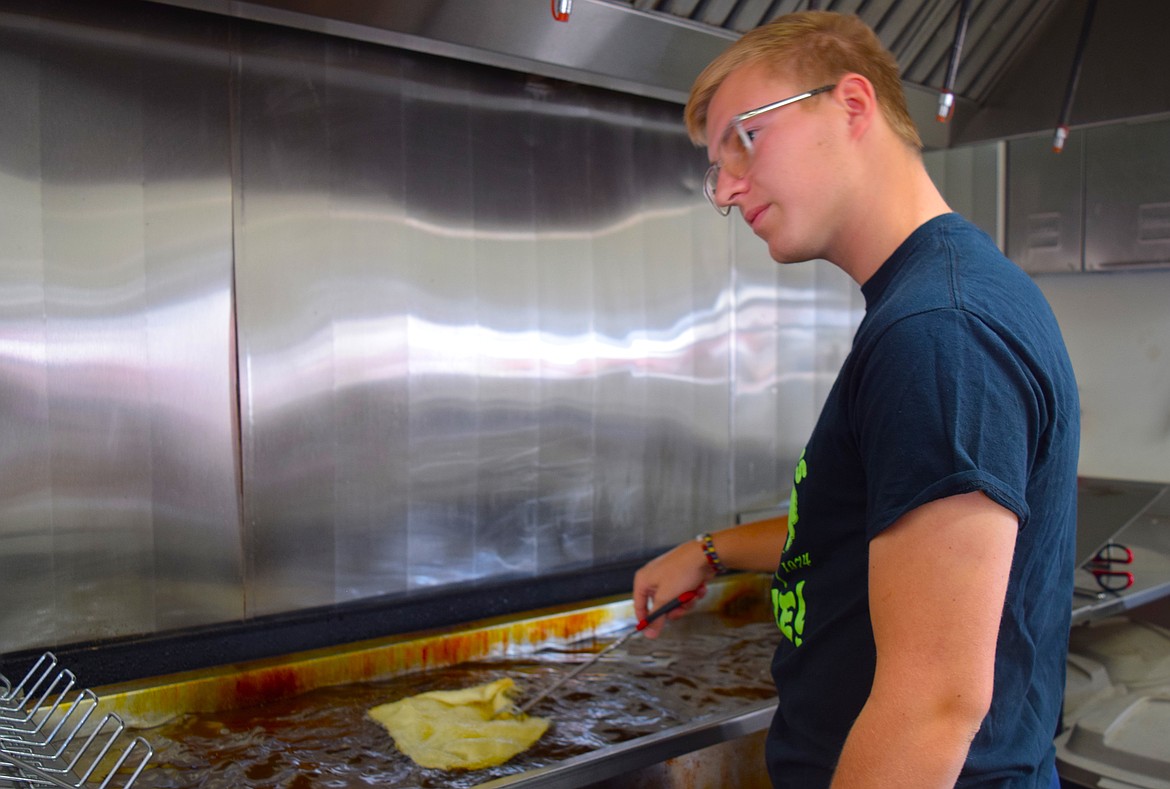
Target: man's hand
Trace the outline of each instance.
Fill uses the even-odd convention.
[[[642,620],[657,606],[664,604],[683,592],[700,587],[716,575],[697,541],[689,541],[650,561],[635,574],[633,594],[635,613]],[[713,543],[724,567],[729,570],[772,572],[776,570],[787,535],[787,517],[777,518],[745,524],[713,533]],[[654,622],[642,632],[650,638],[656,638],[667,620],[680,618],[692,607],[692,603],[671,612],[661,620]]]

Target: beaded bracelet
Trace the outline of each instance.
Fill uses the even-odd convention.
[[[713,571],[718,575],[726,573],[727,571],[714,547],[712,538],[709,533],[703,533],[696,536],[696,541],[700,543],[707,562]]]

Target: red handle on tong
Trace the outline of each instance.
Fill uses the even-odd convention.
[[[655,620],[684,604],[688,603],[697,598],[703,586],[699,588],[685,592],[681,594],[669,602],[653,611],[645,618],[639,621],[636,627],[636,631],[642,631]]]
[[[549,695],[568,681],[595,663],[604,655],[620,646],[636,633],[645,629],[650,623],[680,606],[690,602],[699,596],[705,587],[702,585],[698,588],[683,593],[661,607],[656,609],[638,623],[635,630],[629,632],[594,655],[522,705],[518,709],[518,714],[526,714],[529,709],[539,701]],[[504,711],[500,710],[496,715]]]

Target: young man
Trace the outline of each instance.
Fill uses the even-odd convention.
[[[1072,589],[1079,409],[1075,380],[1056,322],[1039,289],[984,234],[950,211],[926,174],[894,59],[858,18],[812,11],[786,17],[746,34],[698,77],[685,110],[688,129],[710,158],[706,194],[720,212],[736,208],[780,264],[822,258],[840,267],[861,285],[867,313],[797,467],[788,520],[723,530],[663,554],[636,573],[633,597],[639,615],[710,578],[718,568],[774,571],[772,602],[781,637],[772,666],[780,704],[767,740],[767,768],[776,787],[1050,787],[1055,779],[1053,742],[1061,707]]]

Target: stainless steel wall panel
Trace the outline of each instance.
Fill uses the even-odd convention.
[[[536,550],[539,438],[540,357],[537,266],[534,218],[534,153],[542,120],[536,114],[524,80],[492,69],[477,75],[470,125],[471,139],[474,252],[476,300],[479,444],[474,573],[478,577],[537,573]]]
[[[229,125],[228,89],[231,63],[223,26],[186,18],[181,28],[164,27],[184,57],[160,57],[151,50],[139,57],[142,75],[142,140],[143,214],[140,218],[145,269],[144,315],[150,402],[150,493],[154,628],[168,630],[242,617],[246,606],[241,587],[243,564],[240,524],[236,379],[234,370],[231,148],[224,131]]]
[[[19,272],[20,285],[3,289],[22,306],[5,317],[18,322],[26,353],[3,386],[21,394],[12,402],[28,413],[15,440],[4,477],[14,470],[22,494],[4,504],[1,529],[6,593],[28,602],[0,605],[6,648],[120,636],[241,616],[230,358],[224,351],[230,328],[230,198],[226,138],[216,134],[226,117],[227,58],[221,57],[219,70],[181,60],[197,45],[216,44],[206,26],[166,34],[180,46],[157,49],[152,42],[160,30],[132,9],[113,25],[88,8],[51,3],[8,8],[2,24],[6,112],[17,120],[0,156],[0,169],[21,205],[5,215],[23,226],[2,236],[3,271]],[[41,294],[36,310],[29,287]]]
[[[674,542],[694,525],[729,522],[728,356],[731,301],[725,297],[728,266],[724,224],[706,214],[695,232],[702,158],[685,139],[676,108],[539,79],[390,53],[402,62],[401,98],[389,100],[367,79],[367,106],[401,103],[404,151],[404,233],[386,258],[416,290],[407,324],[408,390],[400,407],[407,413],[409,466],[406,563],[409,587],[439,586],[493,575],[528,574],[622,557]],[[348,536],[321,513],[319,530],[332,530],[335,565]],[[246,406],[255,435],[282,426]],[[336,319],[351,308],[344,298],[321,308]],[[310,279],[325,292],[336,288],[319,266]],[[346,191],[344,179],[331,179],[330,206]],[[258,506],[283,507],[277,487]],[[321,408],[305,400],[302,425]],[[263,495],[244,476],[246,497]],[[325,139],[337,119],[324,112]],[[305,604],[273,596],[276,607]],[[338,445],[333,462],[355,449]],[[710,381],[695,382],[700,368]]]
[[[477,364],[481,338],[476,321],[475,241],[468,226],[474,210],[470,76],[466,68],[454,63],[405,60],[404,69],[403,121],[407,158],[404,173],[407,220],[412,229],[404,248],[407,278],[418,288],[409,335],[409,454],[411,467],[407,562],[411,587],[436,586],[474,578],[476,510],[479,493],[479,380]]]
[[[780,442],[784,415],[798,414],[806,420],[805,403],[812,403],[811,393],[801,396],[810,383],[812,360],[808,356],[815,336],[811,313],[793,322],[796,326],[781,326],[781,310],[785,303],[779,298],[781,268],[768,255],[764,245],[741,220],[729,219],[736,260],[732,298],[734,304],[731,361],[731,434],[734,454],[730,470],[733,475],[732,503],[735,514],[775,507],[791,483],[791,469],[799,452],[782,456]],[[809,287],[787,297],[811,301],[814,291]],[[778,400],[779,386],[784,388],[784,397]],[[811,279],[813,272],[799,271]]]
[[[540,344],[539,367],[536,545],[537,566],[543,568],[589,565],[593,558],[594,492],[596,488],[595,404],[599,344],[595,342],[593,214],[597,198],[592,189],[594,152],[590,145],[595,121],[581,89],[568,84],[529,80],[528,84],[541,120],[541,135],[535,138],[533,179],[538,331]]]
[[[729,223],[710,209],[705,200],[686,200],[689,209],[681,219],[687,231],[685,237],[692,256],[692,306],[688,317],[693,335],[694,360],[692,381],[695,400],[694,427],[696,434],[703,437],[703,452],[696,460],[691,482],[692,524],[709,529],[732,521],[734,512],[732,479],[735,435],[732,429],[732,401],[735,390],[731,360],[734,343],[733,316],[737,308],[733,298],[734,271],[738,265],[734,258]],[[701,191],[700,182],[706,162],[700,152],[697,158],[677,162],[685,185],[695,194]],[[685,530],[677,525],[675,535]]]
[[[52,500],[54,629],[109,636],[153,630],[153,609],[142,588],[152,586],[150,404],[145,310],[142,73],[132,54],[112,53],[97,63],[86,49],[47,49],[42,56],[41,108],[42,195],[46,293],[45,308]]]
[[[646,223],[647,336],[646,367],[648,444],[645,459],[647,479],[647,517],[643,539],[647,547],[669,546],[679,542],[679,525],[696,523],[693,492],[700,464],[707,455],[705,426],[699,412],[694,370],[697,356],[701,351],[694,332],[693,262],[685,220],[690,213],[680,208],[685,204],[667,194],[654,195],[654,211]],[[664,150],[652,136],[644,143],[651,152]],[[649,159],[663,164],[663,157],[651,155]]]
[[[246,361],[241,377],[244,505],[248,559],[247,592],[250,612],[261,614],[332,602],[335,590],[334,504],[338,438],[335,402],[335,293],[338,281],[331,243],[329,120],[327,113],[326,40],[302,36],[287,37],[275,30],[250,26],[240,38],[240,187],[243,197],[237,232],[237,293],[240,354]]]
[[[0,566],[20,583],[5,591],[6,649],[233,621],[492,578],[537,576],[614,563],[730,523],[741,506],[772,506],[781,498],[828,365],[840,355],[836,334],[825,353],[810,347],[841,330],[839,295],[809,272],[787,286],[775,264],[749,271],[739,257],[757,240],[741,238],[701,200],[703,157],[686,138],[677,105],[368,44],[144,3],[126,3],[111,17],[84,3],[0,1],[21,11],[0,18],[3,97],[18,106],[0,148],[3,216],[0,357],[5,471],[0,496]],[[808,405],[780,408],[790,393]]]
[[[4,250],[0,273],[0,469],[0,576],[7,580],[0,588],[0,630],[6,643],[20,644],[46,642],[53,634],[53,550],[48,371],[45,314],[45,282],[41,163],[41,62],[39,45],[18,46],[17,34],[6,26],[0,28],[0,105],[5,108],[5,131],[0,136],[0,233]]]
[[[738,514],[786,507],[794,468],[839,369],[850,350],[852,337],[864,313],[864,302],[855,283],[838,269],[823,262],[779,265],[770,259],[762,242],[742,223],[735,224],[736,259],[735,364],[733,377],[734,511]]]
[[[597,472],[595,496],[594,554],[618,556],[640,551],[645,545],[644,534],[650,514],[647,504],[647,444],[649,431],[646,375],[637,362],[645,355],[647,331],[645,249],[639,213],[641,202],[633,100],[615,96],[592,136],[594,199],[606,209],[596,227],[593,248],[595,329],[599,346],[595,433]]]
[[[646,272],[646,350],[647,424],[651,432],[646,455],[648,510],[644,540],[647,547],[671,546],[680,540],[680,524],[696,524],[695,486],[703,481],[701,471],[710,454],[712,436],[706,415],[700,412],[696,371],[700,355],[711,350],[700,342],[697,324],[703,316],[695,311],[697,278],[696,271],[703,262],[696,258],[689,227],[695,205],[693,186],[703,160],[701,152],[680,145],[678,130],[667,130],[666,121],[677,116],[671,107],[669,116],[658,115],[659,124],[643,124],[636,130],[640,180],[650,187],[644,191],[643,243]],[[716,445],[727,444],[725,422],[718,425]],[[726,478],[718,486],[726,488]]]
[[[407,408],[408,323],[413,295],[399,259],[390,252],[401,247],[404,234],[404,161],[400,69],[397,60],[378,57],[368,48],[331,44],[327,50],[325,111],[330,120],[328,135],[329,189],[329,258],[332,272],[333,412],[336,440],[332,503],[334,542],[334,597],[338,602],[404,590],[408,587],[407,540],[408,495],[410,476]]]

